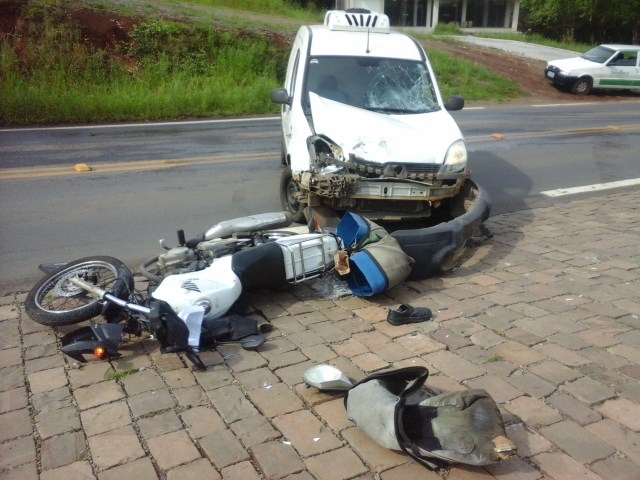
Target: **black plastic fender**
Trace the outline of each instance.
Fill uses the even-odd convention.
[[[455,218],[449,221],[438,224],[434,226],[418,229],[397,230],[390,234],[398,241],[403,250],[416,261],[408,278],[410,280],[418,280],[444,273],[453,267],[458,256],[474,233],[489,216],[491,206],[490,197],[484,188],[467,179],[452,208]],[[471,202],[470,207],[465,209],[465,202]],[[455,217],[455,211],[465,212]]]
[[[123,325],[114,323],[108,323],[106,324],[94,324],[80,328],[63,336],[61,340],[62,347],[61,349],[63,353],[76,360],[84,363],[86,360],[83,355],[94,353],[95,348],[100,347],[106,348],[107,356],[111,358],[120,356],[118,350],[118,346],[122,337]]]

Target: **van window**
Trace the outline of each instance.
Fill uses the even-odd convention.
[[[323,56],[311,58],[308,65],[305,98],[309,91],[325,98],[360,108],[388,113],[413,114],[431,112],[439,109],[434,86],[425,64],[411,60],[361,57]]]

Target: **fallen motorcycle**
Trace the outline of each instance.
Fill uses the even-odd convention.
[[[150,333],[159,341],[163,352],[183,352],[200,369],[206,368],[198,355],[198,351],[213,350],[221,343],[236,343],[247,349],[259,348],[265,341],[255,320],[231,312],[243,293],[259,289],[279,287],[289,283],[297,283],[321,276],[334,269],[334,255],[341,247],[338,237],[324,233],[300,233],[278,230],[291,224],[291,218],[285,211],[243,217],[218,223],[204,233],[186,242],[183,231],[178,232],[178,247],[169,248],[164,240],[159,241],[167,251],[140,264],[139,273],[149,281],[145,292],[136,291],[133,273],[120,260],[105,256],[93,256],[62,264],[50,264],[40,266],[47,274],[29,292],[25,302],[26,313],[37,323],[55,327],[80,323],[101,315],[107,323],[93,323],[64,335],[61,340],[63,353],[83,363],[85,354],[93,354],[98,358],[119,357],[118,348],[125,333],[139,336],[144,332]]]

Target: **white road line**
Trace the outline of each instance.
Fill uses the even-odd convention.
[[[533,107],[540,108],[549,107],[562,107],[577,106],[581,106],[594,105],[597,103],[595,102],[585,102],[581,103],[571,103],[549,104],[534,104],[530,106]]]
[[[247,117],[186,121],[155,122],[143,123],[103,124],[97,124],[66,126],[38,127],[10,128],[0,129],[0,132],[33,131],[64,130],[99,129],[141,127],[174,126],[202,124],[224,123],[239,122],[239,121],[248,122],[266,120],[279,120],[279,117],[269,116],[263,117]]]
[[[554,190],[542,191],[541,194],[551,197],[557,197],[567,195],[589,192],[597,191],[616,188],[629,186],[640,185],[640,178],[633,179],[589,185],[577,187],[563,188],[556,189]]]

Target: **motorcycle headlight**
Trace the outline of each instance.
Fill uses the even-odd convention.
[[[467,151],[465,143],[463,140],[458,140],[451,144],[446,153],[444,162],[440,170],[441,174],[456,173],[465,170],[467,163]]]

